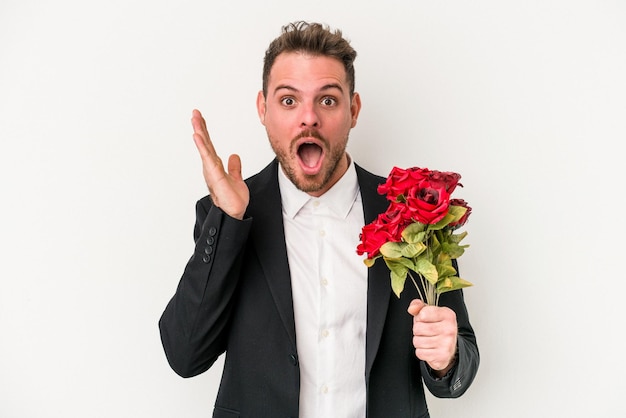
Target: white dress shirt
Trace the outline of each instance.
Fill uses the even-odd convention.
[[[317,198],[299,190],[287,179],[282,170],[279,170],[279,184],[281,193],[287,252],[291,276],[298,356],[300,367],[300,418],[332,417],[337,418],[365,418],[365,348],[367,301],[367,268],[356,250],[364,220],[363,206],[354,165],[352,161],[347,172],[328,192]]]

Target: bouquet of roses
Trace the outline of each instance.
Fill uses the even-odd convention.
[[[456,173],[417,168],[402,169],[394,167],[384,184],[378,186],[378,193],[385,195],[390,202],[387,211],[379,215],[375,221],[363,227],[357,251],[359,255],[366,254],[365,264],[370,268],[378,258],[383,258],[390,271],[392,289],[398,298],[404,288],[407,276],[411,278],[422,300],[429,305],[437,305],[441,293],[471,286],[471,283],[459,277],[452,261],[462,255],[467,245],[459,245],[468,232],[458,233],[457,229],[464,225],[472,211],[464,200],[450,198],[457,185],[463,187],[459,182],[461,176]],[[417,275],[421,284],[421,289],[412,273]]]

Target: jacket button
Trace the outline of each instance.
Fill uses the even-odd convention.
[[[208,255],[212,254],[213,250],[213,247],[212,247],[208,246],[210,247],[205,247],[204,252]]]
[[[217,229],[214,227],[210,227],[208,232],[211,237],[214,237],[217,233]]]
[[[209,236],[206,241],[207,244],[209,245],[213,245],[215,241],[215,238],[213,236]]]
[[[296,354],[291,354],[289,357],[290,361],[294,366],[298,365],[298,358]]]
[[[210,262],[211,258],[209,255],[204,255],[202,259],[202,261],[206,264]]]

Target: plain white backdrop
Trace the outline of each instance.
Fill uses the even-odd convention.
[[[625,375],[623,239],[625,235],[622,143],[626,138],[626,4],[620,0],[439,1],[427,0],[368,2],[348,0],[237,2],[126,0],[92,1],[1,0],[0,7],[0,417],[207,417],[211,414],[222,363],[197,378],[182,379],[169,369],[160,344],[157,322],[191,254],[195,201],[206,193],[189,123],[192,108],[202,109],[219,154],[240,153],[246,177],[268,164],[273,155],[255,111],[264,50],[285,23],[303,18],[341,28],[357,50],[356,75],[364,106],[348,150],[362,166],[385,176],[393,166],[419,166],[461,172],[465,187],[457,192],[475,208],[466,228],[470,247],[461,260],[462,275],[476,285],[464,291],[483,359],[479,373],[468,393],[457,401],[428,398],[433,418],[617,417],[626,414],[622,396]]]

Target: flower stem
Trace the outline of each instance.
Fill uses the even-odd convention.
[[[429,305],[438,306],[439,300],[439,295],[436,291],[436,287],[424,278],[422,274],[418,273],[421,283],[425,293],[423,294],[418,284],[413,276],[409,270],[408,274],[418,292],[420,299]]]
[[[427,303],[427,302],[418,285],[410,271],[408,271],[408,274],[412,281],[414,285],[417,290],[421,300]],[[423,284],[423,280],[420,274],[420,279],[422,280],[422,284]]]

